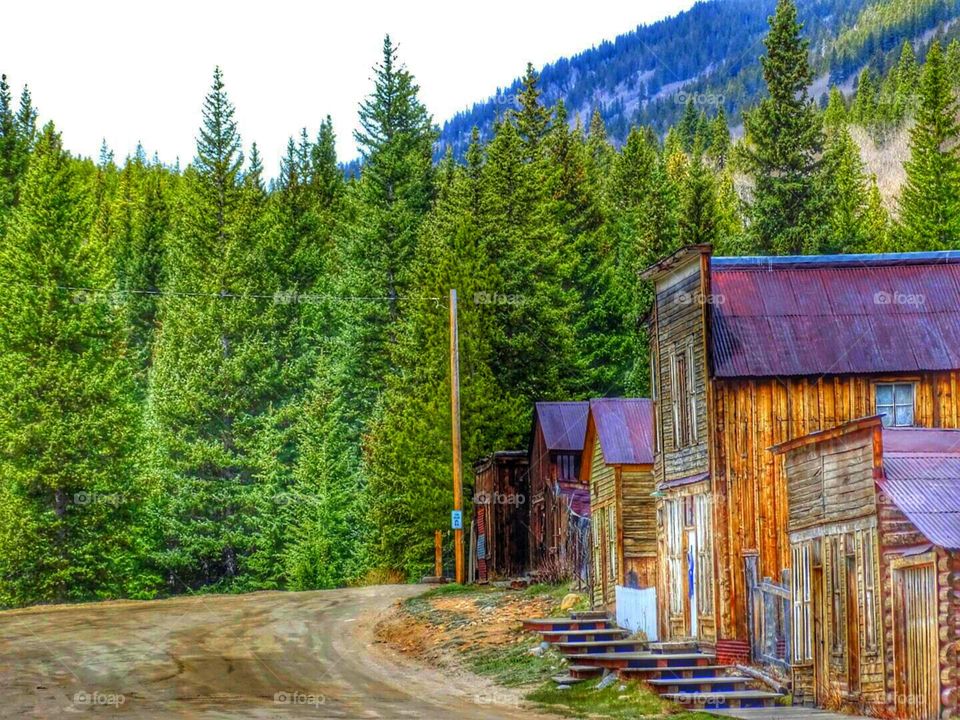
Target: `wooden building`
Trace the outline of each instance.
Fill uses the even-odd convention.
[[[658,495],[658,534],[663,558],[660,573],[661,632],[665,638],[692,638],[716,642],[721,661],[750,654],[760,622],[752,614],[757,577],[778,584],[793,564],[788,534],[789,505],[782,461],[771,452],[770,447],[866,416],[881,414],[890,425],[956,429],[960,414],[960,252],[757,258],[713,258],[709,246],[693,246],[681,250],[643,272],[656,288],[651,323],[652,366],[658,446],[655,473]],[[782,624],[773,643],[783,653],[786,629]]]
[[[593,605],[611,607],[615,604],[615,585],[639,588],[654,587],[656,583],[657,553],[653,477],[654,450],[653,435],[653,409],[651,400],[611,398],[590,401],[586,428],[581,478],[590,488],[593,548]]]
[[[898,717],[931,720],[958,716],[960,632],[960,566],[960,430],[884,428],[879,415],[813,433],[775,446],[774,452],[783,456],[789,506],[787,527],[791,556],[791,586],[792,608],[790,646],[794,699],[822,705],[843,705],[872,712],[886,710]]]
[[[473,516],[471,545],[475,548],[475,577],[469,579],[483,582],[502,577],[511,577],[523,574],[528,570],[529,485],[528,472],[529,463],[526,451],[499,451],[479,461],[474,466],[475,479],[472,498]]]
[[[589,548],[583,548],[583,536],[588,531],[590,514],[589,491],[580,478],[581,459],[589,404],[585,402],[539,402],[535,405],[529,457],[530,505],[529,553],[533,570],[542,570],[552,576],[561,574],[587,582],[588,568],[587,564]]]

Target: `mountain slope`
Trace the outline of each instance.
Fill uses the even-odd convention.
[[[648,124],[661,131],[676,121],[689,100],[712,115],[721,104],[735,125],[742,109],[753,104],[763,91],[760,62],[768,21],[777,0],[706,0],[675,16],[636,29],[572,57],[559,59],[541,69],[541,90],[548,106],[562,99],[572,119],[578,116],[585,126],[594,110],[599,110],[614,141],[621,142],[632,124]],[[798,0],[798,10],[810,45],[813,64],[822,80],[816,87],[818,96],[828,83],[846,82],[867,65],[884,70],[905,39],[927,42],[937,33],[954,32],[959,0]],[[463,153],[474,125],[487,137],[496,119],[513,106],[521,82],[517,81],[447,121],[442,128],[439,149],[451,146],[458,157]]]

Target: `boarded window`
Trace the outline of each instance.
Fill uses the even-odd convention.
[[[673,413],[673,435],[675,447],[684,447],[697,443],[696,416],[697,409],[694,376],[693,344],[688,342],[683,348],[678,347],[671,355],[671,402]]]
[[[801,663],[812,661],[813,653],[811,602],[811,579],[810,546],[808,542],[792,547],[792,602],[793,634],[792,641],[794,662]]]
[[[579,459],[578,455],[565,453],[556,455],[557,480],[577,480],[579,472]]]
[[[892,427],[909,427],[914,425],[914,403],[915,387],[913,383],[879,383],[875,386],[876,398],[876,412],[883,415],[882,421],[885,426]]]

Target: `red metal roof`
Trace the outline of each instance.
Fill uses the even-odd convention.
[[[609,464],[654,464],[654,452],[653,401],[649,399],[608,398],[590,401],[590,409],[598,435],[605,462]]]
[[[589,488],[580,484],[564,483],[557,483],[557,489],[558,495],[566,501],[567,505],[573,513],[579,516],[588,518],[591,516]]]
[[[939,546],[952,549],[960,549],[960,430],[918,429],[902,429],[884,428],[883,433],[883,458],[884,476],[878,483],[881,491],[889,501],[894,503],[927,539]]]
[[[582,402],[538,402],[535,406],[535,415],[534,422],[540,424],[547,449],[561,451],[582,451],[584,442],[589,403],[583,400]]]
[[[960,254],[954,252],[871,255],[711,259],[711,357],[716,377],[788,376],[960,369]]]

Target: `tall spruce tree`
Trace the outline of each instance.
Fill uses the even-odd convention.
[[[908,250],[934,250],[960,247],[960,153],[956,144],[960,138],[960,125],[957,120],[957,101],[947,72],[939,42],[934,42],[928,52],[920,83],[920,99],[910,137],[911,156],[905,165],[906,179],[899,201],[900,214],[898,233]]]
[[[823,138],[819,115],[808,94],[811,76],[808,60],[808,42],[801,37],[796,8],[792,0],[778,0],[776,12],[770,21],[770,31],[764,42],[768,53],[760,59],[769,96],[744,116],[746,142],[741,146],[744,164],[754,183],[749,230],[752,243],[757,252],[779,254],[814,252],[820,249],[825,211],[816,180]]]
[[[244,173],[240,139],[231,105],[218,67],[204,105],[196,158],[185,174],[166,253],[168,281],[160,312],[160,325],[150,383],[149,405],[162,478],[166,484],[165,548],[160,558],[172,589],[212,586],[236,589],[278,586],[280,571],[278,558],[265,559],[262,538],[276,516],[265,510],[290,482],[277,441],[276,416],[284,401],[286,360],[281,332],[285,306],[273,300],[282,288],[267,259],[262,210],[265,200],[255,165]]]
[[[337,236],[338,265],[333,290],[343,299],[334,304],[334,332],[310,396],[308,426],[324,430],[324,440],[310,443],[304,452],[298,473],[318,478],[320,502],[315,519],[298,542],[314,554],[298,558],[298,584],[307,585],[312,581],[325,586],[342,583],[366,570],[366,550],[381,545],[390,528],[380,528],[380,534],[371,533],[367,513],[371,499],[367,494],[369,470],[364,464],[363,446],[380,407],[381,397],[393,368],[390,358],[404,320],[406,296],[416,291],[411,274],[421,224],[435,196],[432,148],[436,135],[429,113],[418,98],[419,89],[412,74],[399,61],[396,49],[388,35],[384,40],[381,62],[374,67],[374,88],[359,110],[360,129],[354,134],[362,156],[361,177],[344,196]],[[323,566],[323,572],[311,576],[311,569]]]
[[[157,579],[145,569],[146,539],[139,511],[145,493],[136,458],[140,426],[121,315],[107,294],[77,290],[103,287],[111,271],[99,263],[102,256],[89,247],[93,200],[76,162],[63,150],[59,134],[50,123],[38,139],[0,255],[0,581],[0,605],[91,599],[149,594]]]

